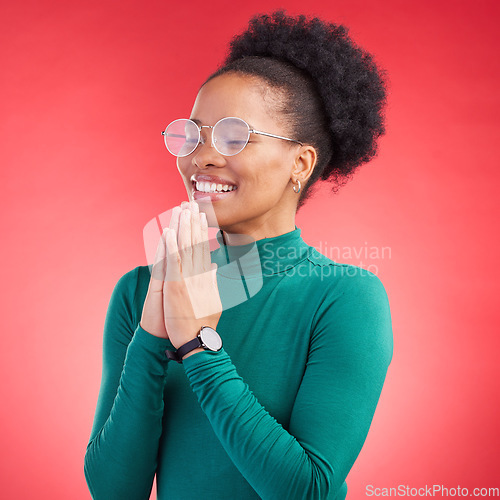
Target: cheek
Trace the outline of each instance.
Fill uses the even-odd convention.
[[[267,191],[279,191],[281,186],[287,184],[289,177],[289,170],[287,167],[287,162],[282,154],[270,154],[260,155],[254,158],[253,165],[254,169],[251,174],[254,181],[260,185]]]
[[[185,158],[177,158],[176,163],[178,171],[182,178],[183,178],[184,182],[189,182],[189,179],[187,178],[189,170],[189,162],[188,160],[187,162]]]

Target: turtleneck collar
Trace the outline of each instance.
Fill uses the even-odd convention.
[[[244,245],[226,245],[222,231],[220,228],[216,235],[220,247],[213,252],[213,260],[218,266],[217,272],[224,277],[238,279],[252,277],[268,276],[276,274],[281,274],[294,267],[308,256],[311,248],[301,237],[301,229],[296,226],[294,230],[274,237],[264,238]]]

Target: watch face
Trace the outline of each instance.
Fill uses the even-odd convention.
[[[200,333],[200,336],[203,343],[207,348],[213,351],[219,351],[222,347],[222,341],[220,336],[215,330],[210,327],[203,327]]]

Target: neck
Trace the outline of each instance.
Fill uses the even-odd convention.
[[[301,230],[295,226],[291,231],[272,237],[261,238],[260,240],[253,240],[247,235],[243,238],[238,239],[240,245],[227,245],[224,240],[226,236],[222,230],[217,233],[217,237],[220,247],[215,253],[216,261],[219,267],[218,274],[235,279],[240,279],[240,276],[249,277],[260,277],[277,274],[288,268],[293,267],[305,257],[311,248],[300,238]]]
[[[266,238],[271,238],[293,231],[296,227],[295,223],[293,220],[292,223],[280,228],[266,230],[264,233],[260,230],[252,231],[248,233],[234,233],[221,229],[220,230],[224,244],[228,246],[234,246],[245,245]]]

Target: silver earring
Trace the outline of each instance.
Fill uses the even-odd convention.
[[[297,182],[299,187],[298,191],[295,190],[295,186],[293,186],[293,191],[297,193],[297,194],[300,193],[301,187],[300,179],[299,181],[297,178]]]

